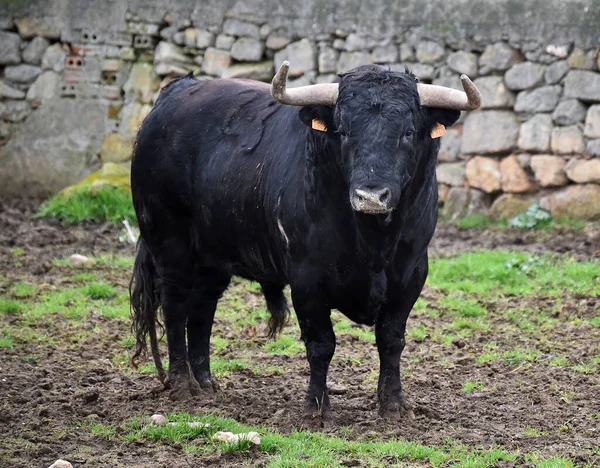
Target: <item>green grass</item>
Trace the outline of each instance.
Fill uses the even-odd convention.
[[[280,335],[276,341],[272,341],[265,344],[264,347],[265,350],[274,355],[291,355],[299,353],[303,351],[304,347],[298,340],[291,336],[287,335]]]
[[[16,301],[4,299],[0,298],[0,313],[9,314],[15,314],[21,312],[23,308],[22,304]]]
[[[95,300],[104,299],[108,299],[116,295],[115,289],[113,286],[103,283],[90,283],[79,290],[84,295],[90,298]]]
[[[43,204],[36,215],[38,217],[47,217],[60,219],[69,224],[79,224],[87,222],[108,222],[118,223],[125,219],[132,223],[137,223],[132,201],[131,194],[125,190],[109,186],[102,186],[92,190],[85,186],[67,196],[60,193]]]
[[[26,298],[32,296],[36,293],[36,287],[30,284],[26,283],[15,283],[11,288],[11,292],[14,297],[21,298]]]
[[[468,393],[472,392],[476,390],[482,390],[486,387],[485,386],[482,382],[472,381],[468,380],[463,384],[462,391],[466,393]]]
[[[12,335],[9,333],[0,333],[0,348],[12,348],[13,346],[13,342]]]
[[[505,218],[497,219],[487,215],[481,214],[474,214],[452,220],[442,216],[440,217],[441,222],[457,226],[462,229],[486,229],[493,228],[504,229],[509,227],[509,220]],[[558,228],[566,228],[578,231],[582,230],[591,222],[580,219],[573,219],[565,217],[557,217],[544,222],[537,223],[534,227],[529,228],[523,227],[519,229],[551,230]],[[511,228],[518,228],[515,225]]]

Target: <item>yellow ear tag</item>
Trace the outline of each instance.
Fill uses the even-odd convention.
[[[443,124],[439,123],[437,123],[432,127],[430,135],[432,139],[436,139],[447,134],[446,128]]]
[[[322,132],[326,132],[327,131],[327,127],[324,121],[320,119],[313,119],[312,122],[312,129],[317,130]]]

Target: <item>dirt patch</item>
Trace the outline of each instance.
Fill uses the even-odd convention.
[[[126,319],[110,319],[92,311],[78,326],[60,314],[52,314],[35,325],[43,339],[19,342],[11,349],[0,349],[0,458],[2,466],[48,467],[57,458],[67,458],[77,466],[137,466],[176,467],[199,466],[238,466],[249,462],[247,454],[186,453],[180,445],[128,442],[94,435],[90,428],[97,423],[118,426],[136,416],[180,411],[217,413],[247,424],[269,426],[285,433],[296,428],[301,420],[301,401],[309,378],[304,354],[274,355],[264,351],[265,329],[242,328],[233,334],[226,323],[216,320],[215,335],[228,337],[230,345],[218,354],[221,359],[246,359],[256,367],[233,372],[220,379],[221,392],[174,404],[158,388],[156,377],[115,365],[115,356],[124,351],[120,341],[131,333]],[[430,445],[444,445],[449,438],[465,444],[502,447],[523,454],[538,451],[544,456],[569,456],[578,463],[600,464],[598,451],[600,379],[597,374],[577,373],[570,368],[547,364],[557,353],[575,362],[599,354],[600,329],[568,322],[573,317],[584,319],[597,315],[598,298],[566,294],[556,319],[566,324],[544,337],[545,347],[511,329],[502,337],[483,332],[444,344],[430,338],[408,338],[403,360],[405,391],[415,413],[414,421],[388,422],[377,419],[375,386],[378,361],[375,346],[351,334],[341,334],[330,374],[330,383],[337,387],[331,398],[336,421],[331,432],[342,437],[359,438],[372,435],[380,439],[400,437]],[[16,281],[61,285],[64,280],[51,261],[78,252],[93,256],[113,252],[131,256],[134,247],[118,241],[120,229],[111,225],[66,227],[54,221],[31,220],[32,204],[3,205],[0,215],[0,294]],[[596,255],[597,247],[587,233],[565,232],[560,234],[461,230],[443,225],[437,232],[432,247],[433,254],[445,256],[480,248],[524,249],[536,253],[553,252],[588,259]],[[539,346],[543,356],[533,363],[508,365],[501,360],[477,361],[492,340],[500,353],[521,346]],[[510,307],[552,308],[553,297],[507,297],[500,303],[487,305],[490,312]],[[128,280],[127,273],[99,267],[95,272],[124,291]],[[415,311],[409,325],[433,328],[450,320],[443,316],[435,320],[423,312]],[[0,317],[1,326],[20,326],[20,316],[6,314]],[[481,389],[462,391],[465,381],[479,382]],[[286,369],[283,374],[255,371],[269,366]],[[254,452],[252,464],[259,467],[265,460],[265,456]],[[436,291],[426,290],[427,301],[436,301]],[[516,465],[527,465],[523,458]],[[254,350],[248,357],[247,346]]]

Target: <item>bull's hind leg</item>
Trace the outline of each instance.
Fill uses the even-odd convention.
[[[214,316],[218,301],[230,282],[231,276],[218,270],[203,268],[196,272],[193,292],[190,299],[187,325],[188,347],[188,356],[193,375],[202,389],[217,390],[217,385],[210,373],[210,357],[209,346]]]

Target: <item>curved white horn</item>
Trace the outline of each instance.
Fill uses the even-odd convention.
[[[337,83],[331,83],[310,85],[294,88],[288,90],[286,86],[290,63],[288,61],[284,61],[272,81],[271,86],[271,94],[276,100],[282,104],[301,106],[312,105],[325,105],[334,106],[337,100],[339,87]]]
[[[424,84],[417,84],[422,107],[433,107],[460,110],[475,110],[481,106],[482,95],[467,75],[463,74],[460,76],[464,92],[449,88],[440,86]]]

